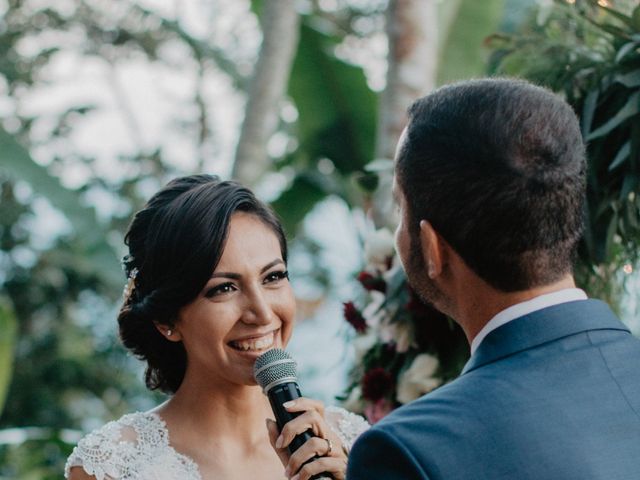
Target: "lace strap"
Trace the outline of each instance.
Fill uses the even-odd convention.
[[[83,438],[74,449],[65,466],[65,477],[68,479],[71,467],[80,466],[89,474],[95,476],[97,480],[173,480],[178,478],[182,480],[201,480],[197,464],[185,455],[180,454],[170,446],[168,429],[160,416],[153,412],[141,413],[127,414],[116,422],[111,422]]]
[[[110,422],[103,427],[89,434],[82,439],[74,449],[72,453],[67,460],[65,467],[65,478],[69,478],[71,467],[82,467],[87,474],[95,476],[97,480],[115,480],[121,478],[121,462],[117,459],[120,455],[119,451],[124,449],[119,445],[119,441],[122,437],[122,426],[117,422]]]
[[[327,420],[332,430],[336,433],[347,450],[350,450],[356,439],[363,433],[370,428],[368,422],[362,417],[339,407],[334,406],[330,406],[325,409],[327,416]]]

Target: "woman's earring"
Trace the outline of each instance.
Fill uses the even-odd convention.
[[[167,336],[171,336],[173,334],[173,330],[172,329],[168,329],[166,332]]]

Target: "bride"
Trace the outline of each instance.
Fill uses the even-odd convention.
[[[305,412],[287,425],[279,437],[268,400],[254,381],[252,369],[256,358],[268,349],[286,347],[294,325],[295,303],[286,268],[287,248],[283,229],[274,214],[245,187],[207,175],[196,175],[173,180],[151,198],[145,207],[135,215],[124,240],[130,250],[124,262],[128,277],[124,302],[118,317],[121,340],[135,355],[146,362],[146,386],[168,393],[171,398],[151,411],[128,414],[82,438],[67,461],[65,476],[68,480],[95,479],[187,479],[306,479],[321,472],[328,472],[336,479],[344,479],[347,451],[358,434],[368,427],[364,420],[339,408],[324,408],[320,402],[300,398],[289,410]],[[311,428],[316,435],[289,457],[285,450],[294,435]]]

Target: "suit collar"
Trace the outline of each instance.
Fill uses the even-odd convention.
[[[550,341],[589,330],[609,329],[629,331],[612,312],[606,303],[597,300],[583,300],[564,303],[535,311],[514,320],[500,327],[488,334],[477,350],[464,367],[462,374],[520,351],[525,350]]]

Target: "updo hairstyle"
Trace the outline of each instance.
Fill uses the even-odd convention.
[[[285,236],[280,222],[268,206],[256,198],[250,190],[232,181],[222,181],[213,175],[193,175],[174,179],[152,197],[141,211],[136,213],[125,236],[125,243],[130,249],[123,262],[127,276],[133,283],[118,316],[119,331],[122,342],[137,357],[146,362],[145,383],[149,389],[175,394],[183,379],[187,364],[186,352],[182,343],[169,341],[156,328],[154,323],[173,327],[181,308],[193,301],[202,290],[216,267],[224,249],[231,217],[235,212],[246,212],[254,215],[272,229],[279,241],[283,260],[287,262],[287,248]]]

